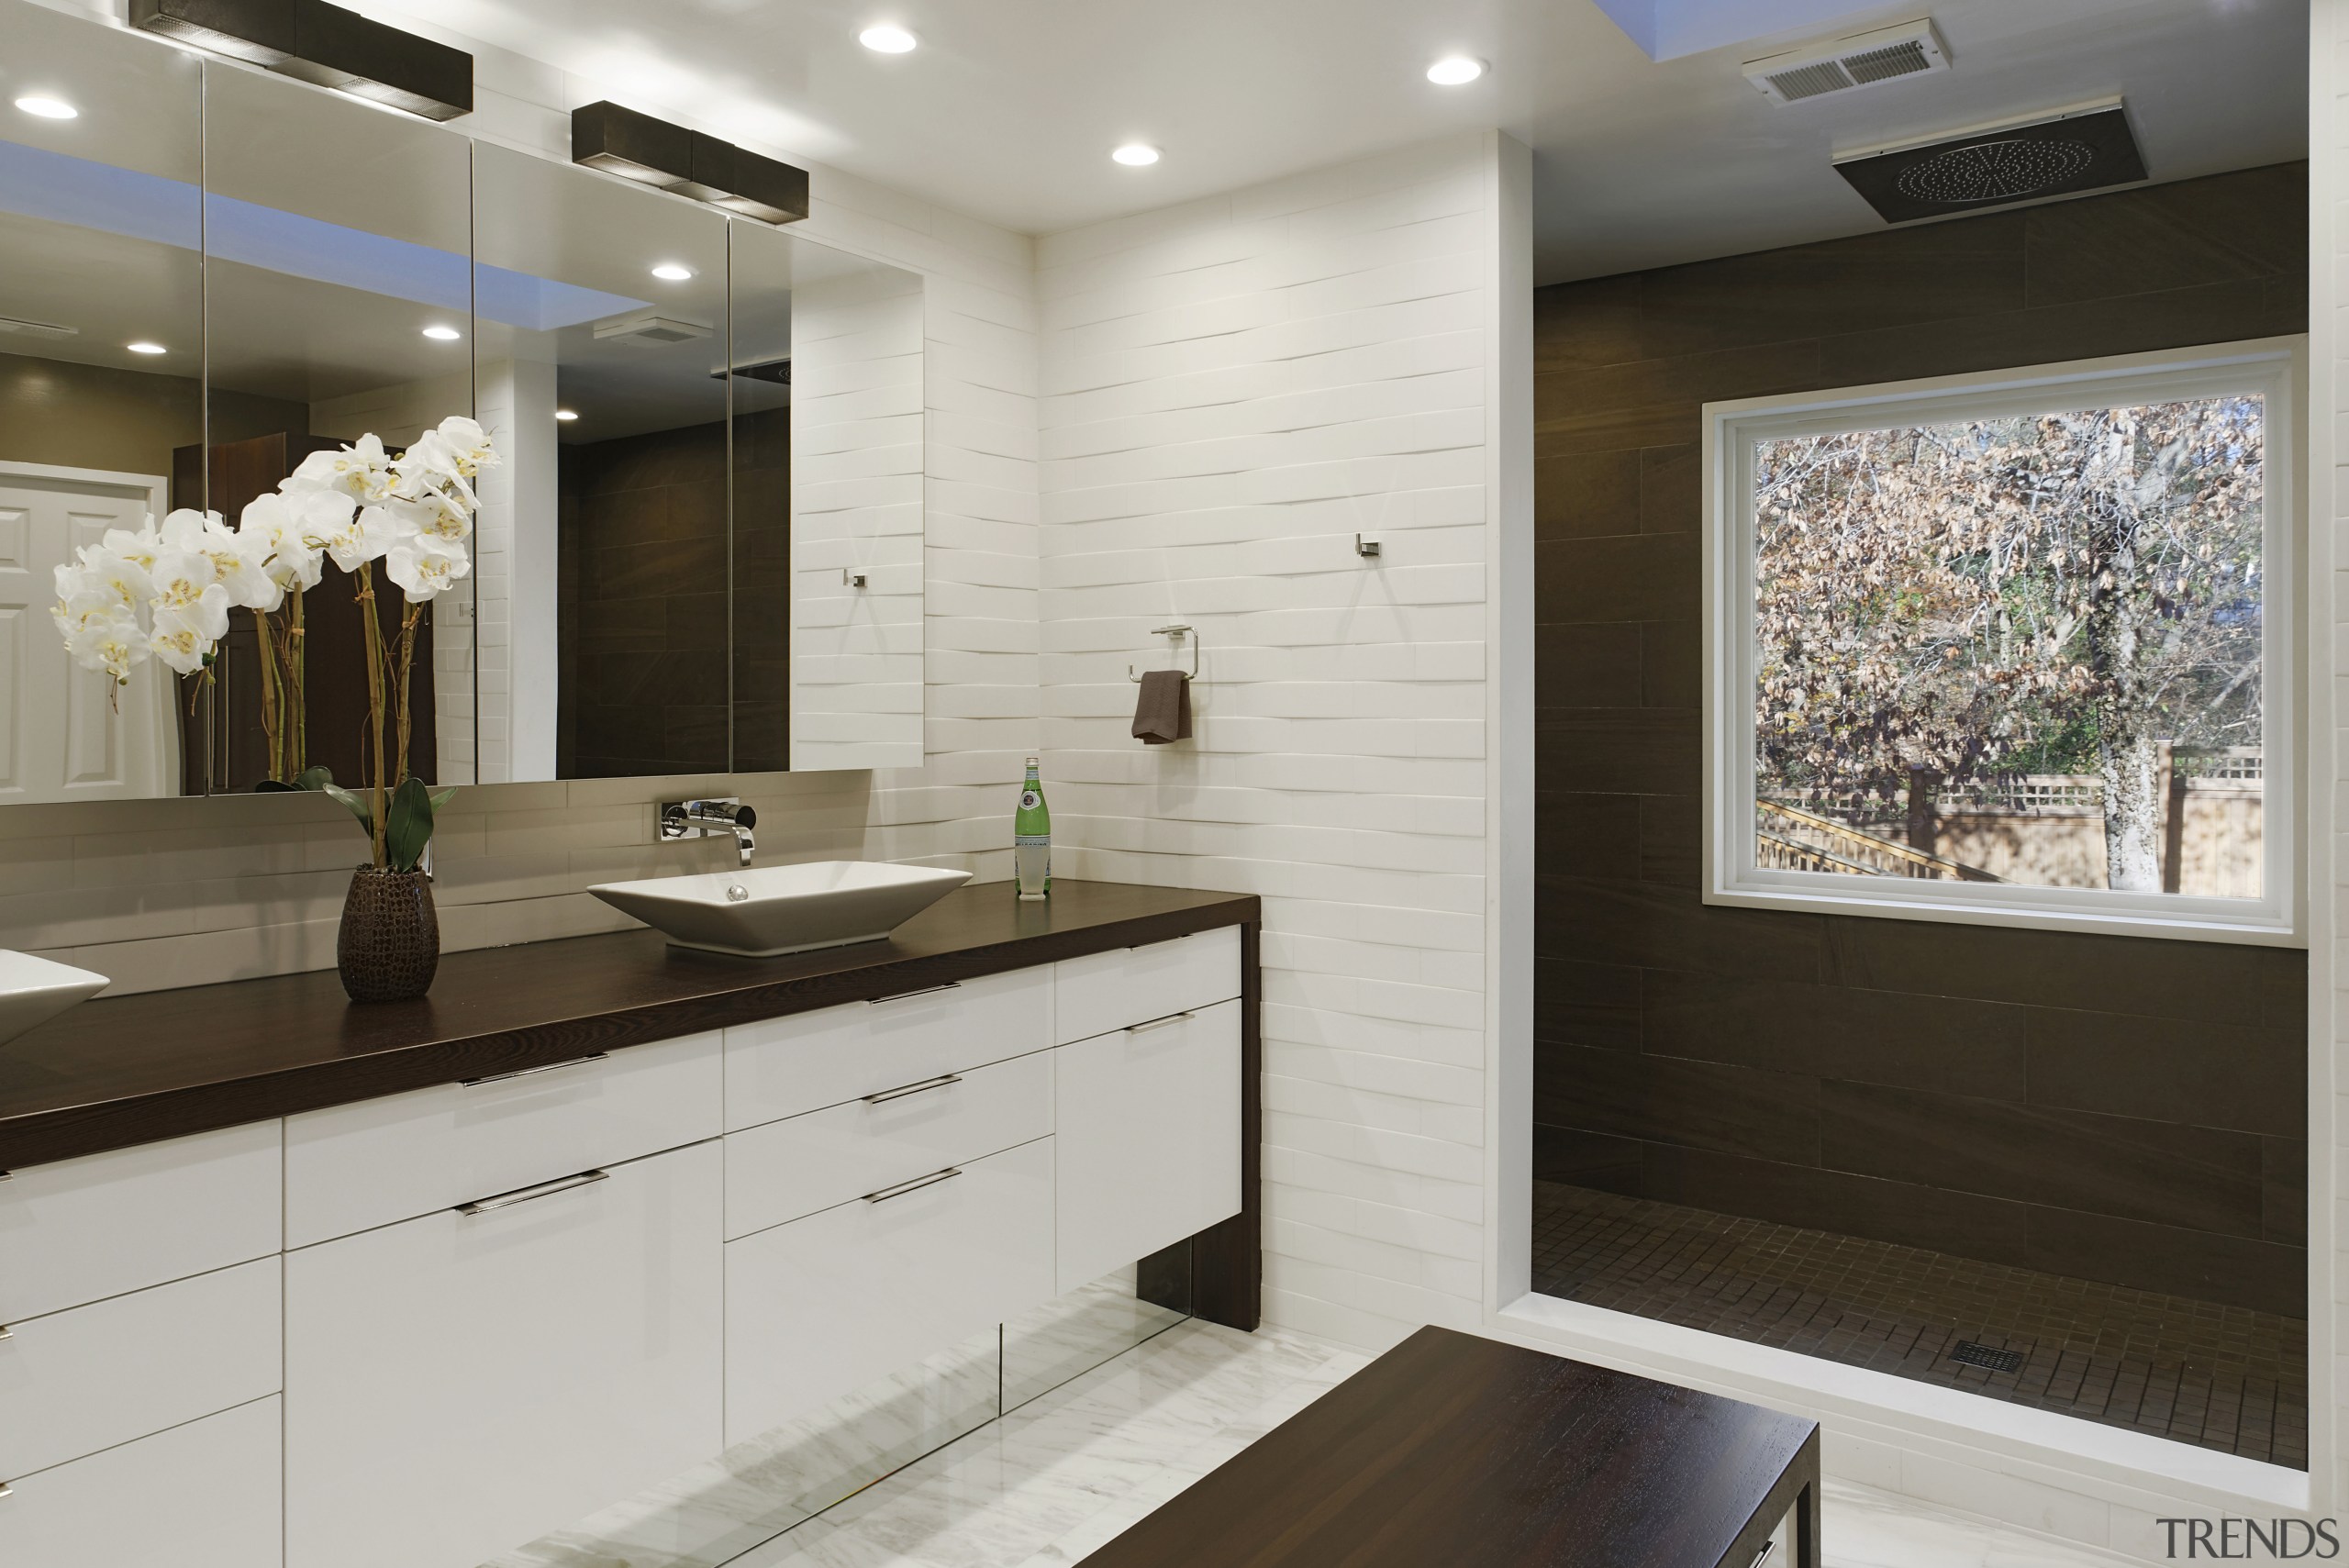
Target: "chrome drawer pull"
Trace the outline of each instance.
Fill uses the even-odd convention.
[[[940,984],[869,999],[868,1005],[877,1006],[953,990],[961,988],[961,982],[949,982]]]
[[[609,1180],[609,1173],[599,1169],[540,1185],[460,1204],[455,1210],[462,1215],[475,1216]]]
[[[1777,1543],[1776,1540],[1765,1541],[1750,1563],[1748,1568],[1761,1568],[1769,1560],[1776,1549]]]
[[[862,1201],[871,1204],[877,1204],[945,1181],[963,1173],[960,1168],[950,1168],[914,1179],[908,1182],[864,1195]]]
[[[14,1339],[13,1329],[8,1325],[0,1325],[0,1342]]]
[[[1195,1015],[1193,1011],[1184,1011],[1132,1026],[1128,1026],[1125,1031],[1130,1034],[1138,1034],[1151,1031],[1192,1018]]]
[[[14,1495],[11,1487],[6,1482],[0,1482],[0,1498],[6,1498]]]
[[[608,1052],[597,1051],[576,1058],[488,1075],[460,1080],[460,1086],[470,1087],[484,1085],[607,1060]]]
[[[958,1084],[963,1080],[959,1073],[950,1073],[889,1090],[863,1096],[863,1103],[878,1105],[910,1095]]]

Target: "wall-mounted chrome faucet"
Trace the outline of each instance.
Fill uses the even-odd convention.
[[[748,868],[753,863],[755,810],[732,797],[667,803],[660,806],[659,837],[663,841],[729,833],[736,840],[740,867]]]

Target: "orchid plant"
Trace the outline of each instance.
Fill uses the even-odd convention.
[[[373,433],[342,449],[311,455],[273,492],[252,500],[233,529],[217,513],[181,509],[135,530],[113,529],[56,569],[53,617],[75,662],[127,685],[132,671],[151,657],[180,675],[206,676],[235,609],[254,614],[264,649],[263,715],[273,777],[334,794],[368,830],[377,869],[413,871],[421,859],[435,806],[446,803],[406,774],[411,728],[410,677],[417,631],[429,605],[471,571],[467,541],[479,504],[473,481],[500,460],[485,430],[470,417],[451,417],[393,456]],[[340,788],[319,769],[303,768],[303,593],[317,585],[328,563],[354,576],[364,627],[370,711],[369,773],[363,795]],[[404,597],[395,625],[378,606],[377,567]]]

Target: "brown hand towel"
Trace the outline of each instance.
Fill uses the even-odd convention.
[[[1148,672],[1141,678],[1130,734],[1150,745],[1160,745],[1191,738],[1192,732],[1188,674],[1176,669]]]

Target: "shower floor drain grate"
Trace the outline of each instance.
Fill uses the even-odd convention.
[[[1950,1353],[1949,1359],[1965,1364],[1985,1368],[1995,1372],[2010,1373],[2020,1370],[2025,1357],[2021,1351],[1997,1349],[1974,1341],[1961,1341]]]

